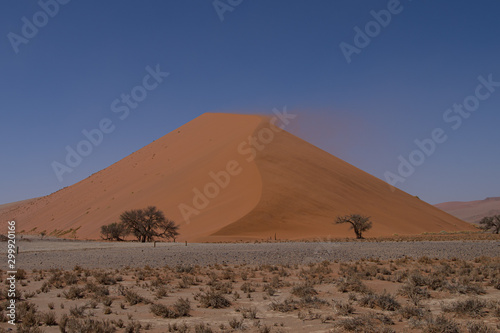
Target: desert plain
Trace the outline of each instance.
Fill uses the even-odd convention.
[[[20,243],[17,295],[17,331],[24,332],[331,332],[497,332],[500,326],[500,240],[431,240],[315,242],[190,243],[159,242],[155,243],[82,241],[24,236]],[[3,310],[1,331],[12,329]],[[4,285],[2,295],[5,300],[6,289]]]
[[[361,332],[488,333],[500,330],[500,238],[396,188],[283,130],[294,119],[285,112],[278,117],[225,114],[204,114],[127,157],[73,185],[46,196],[0,206],[0,220],[16,222],[16,252],[15,295],[9,295],[11,272],[2,267],[0,331],[81,333],[102,332]],[[155,205],[180,227],[176,240],[140,243],[129,236],[124,242],[101,241],[101,226],[120,221],[123,211]],[[368,215],[373,224],[364,234],[365,239],[356,240],[348,225],[334,223],[336,217],[348,214]],[[14,326],[10,322],[8,304],[14,299],[16,304]],[[7,255],[7,244],[3,241],[2,254]],[[455,209],[457,203],[442,206]],[[470,215],[480,216],[476,208]]]

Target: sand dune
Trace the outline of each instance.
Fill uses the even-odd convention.
[[[468,222],[476,223],[484,217],[489,216],[500,214],[500,197],[493,197],[482,200],[463,202],[458,201],[441,203],[434,205],[438,208],[443,210],[456,217]]]
[[[420,200],[397,189],[289,133],[280,130],[269,122],[272,118],[256,116],[206,113],[109,167],[71,186],[44,197],[0,207],[0,219],[17,219],[19,230],[35,233],[43,230],[49,233],[56,231],[66,237],[76,237],[80,239],[98,239],[101,225],[116,221],[124,210],[152,205],[156,206],[181,225],[179,241],[225,241],[259,239],[268,239],[276,234],[278,239],[294,239],[353,236],[347,225],[332,225],[335,215],[359,213],[371,216],[375,227],[366,236],[381,236],[397,234],[416,234],[427,232],[474,230],[472,226]]]

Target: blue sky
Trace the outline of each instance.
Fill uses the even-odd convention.
[[[443,118],[446,110],[474,95],[481,77],[500,83],[500,23],[498,16],[500,5],[497,1],[398,1],[256,0],[220,0],[231,9],[218,13],[211,0],[155,1],[105,1],[57,0],[28,1],[6,0],[0,4],[1,59],[0,66],[1,149],[0,204],[45,195],[77,182],[110,165],[205,112],[271,113],[272,108],[284,108],[299,115],[291,132],[385,181],[388,172],[398,176],[399,157],[424,157],[424,161],[396,186],[431,203],[456,200],[473,200],[500,195],[500,130],[500,87],[481,91],[490,95],[479,102],[455,131]],[[58,180],[51,165],[53,161],[64,162],[67,146],[75,147],[84,137],[81,131],[95,129],[103,118],[111,118],[115,127],[71,173],[64,174],[62,183]],[[158,65],[161,71],[169,73],[123,121],[110,109],[111,102],[141,84],[144,76]],[[434,128],[441,128],[448,140],[436,144],[432,154],[419,156],[415,140],[429,139]],[[347,62],[339,44],[355,46],[355,27],[371,35],[369,45],[358,47]],[[375,21],[372,10],[386,19],[385,27]],[[23,25],[33,24],[35,19],[39,26],[36,34]],[[43,13],[43,6],[53,13],[52,17]],[[389,23],[383,13],[392,15]]]

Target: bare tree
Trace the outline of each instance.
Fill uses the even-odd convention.
[[[342,216],[338,216],[335,221],[336,224],[342,224],[347,223],[351,224],[351,229],[353,229],[356,235],[357,239],[363,239],[362,233],[372,228],[372,223],[369,219],[371,217],[364,216],[357,214],[352,214],[350,215]]]
[[[173,221],[165,218],[164,213],[156,208],[155,206],[146,207],[148,208],[127,211],[120,215],[120,219],[129,231],[134,234],[140,242],[149,242],[153,241],[155,237],[165,238],[169,239],[170,238],[174,239],[179,234],[178,231],[179,226]]]
[[[163,224],[159,226],[158,236],[163,237],[167,239],[171,239],[175,242],[176,238],[179,234],[178,230],[179,226],[175,224],[176,223],[172,220],[166,219]]]
[[[481,229],[486,230],[484,231],[492,230],[492,233],[496,234],[500,234],[500,215],[493,215],[495,216],[486,217],[482,218],[479,222]]]
[[[115,222],[108,225],[105,225],[101,226],[101,237],[106,240],[112,240],[123,241],[123,237],[124,237],[130,233],[130,232],[123,223],[119,223]]]

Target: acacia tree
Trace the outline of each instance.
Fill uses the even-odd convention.
[[[123,241],[123,237],[124,237],[130,233],[130,232],[125,226],[123,223],[119,223],[115,222],[108,225],[105,225],[101,226],[101,237],[106,240],[112,240]]]
[[[486,230],[484,231],[492,230],[492,233],[499,234],[500,232],[500,215],[493,215],[495,216],[486,217],[482,218],[479,222],[481,229]]]
[[[350,215],[342,216],[338,216],[335,221],[336,224],[342,224],[347,223],[351,224],[350,229],[353,229],[356,235],[357,239],[363,239],[362,233],[372,228],[372,223],[369,219],[370,217],[357,214],[352,214]]]
[[[179,226],[175,224],[175,222],[166,218],[165,217],[163,212],[159,210],[154,206],[149,206],[146,208],[127,211],[121,214],[120,219],[124,226],[141,242],[149,242],[153,241],[155,237],[165,238],[169,239],[170,238],[174,239],[179,234],[178,231]]]

